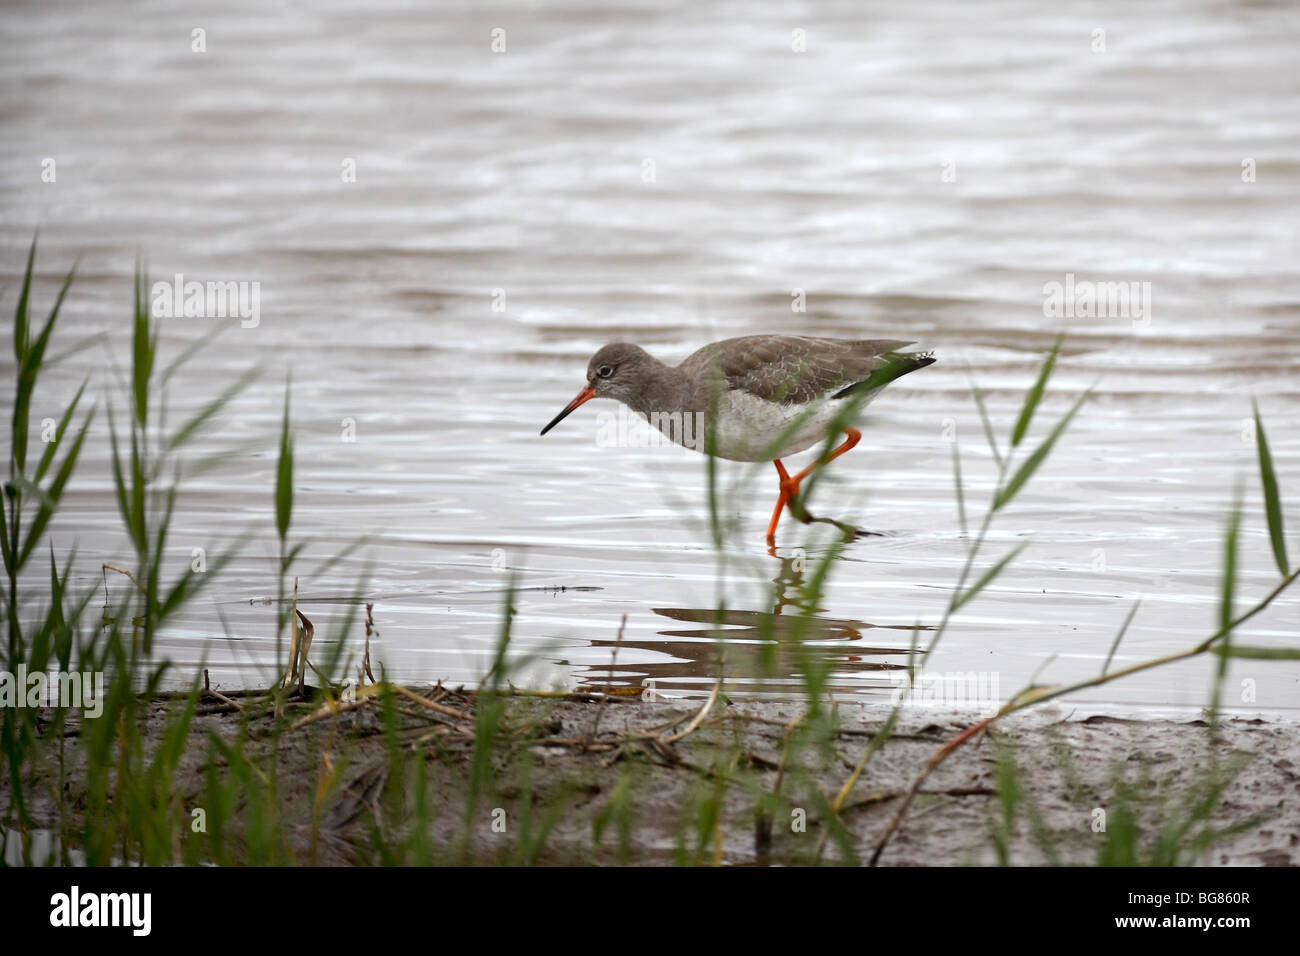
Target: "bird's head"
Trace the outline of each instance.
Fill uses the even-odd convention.
[[[588,363],[586,387],[550,422],[540,431],[543,436],[562,420],[587,401],[599,397],[612,398],[635,407],[637,395],[642,394],[646,378],[654,362],[651,356],[638,346],[626,343],[613,343],[600,348]]]

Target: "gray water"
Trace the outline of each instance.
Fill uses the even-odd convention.
[[[904,338],[937,350],[939,363],[893,384],[871,408],[862,445],[830,468],[813,508],[884,534],[854,541],[835,565],[816,636],[840,699],[885,700],[916,626],[938,622],[967,551],[953,492],[950,437],[960,445],[972,518],[978,518],[996,477],[969,388],[975,377],[1004,444],[1024,391],[1061,327],[1069,338],[1032,441],[1089,385],[1097,389],[1034,482],[995,523],[983,567],[1020,542],[1032,542],[1013,567],[954,621],[930,670],[995,674],[1004,698],[1031,679],[1055,684],[1096,674],[1132,601],[1143,599],[1116,665],[1182,650],[1216,629],[1224,521],[1238,480],[1246,490],[1239,601],[1257,600],[1275,585],[1247,421],[1257,396],[1286,496],[1300,501],[1298,202],[1300,195],[1300,16],[1290,3],[1095,3],[1074,11],[1031,3],[547,4],[235,3],[195,11],[168,4],[11,4],[0,26],[0,223],[6,312],[34,229],[41,228],[39,308],[78,254],[82,262],[59,335],[65,345],[101,331],[108,340],[50,372],[33,417],[53,417],[84,376],[100,412],[53,543],[79,549],[78,588],[102,588],[100,563],[128,560],[111,488],[105,405],[122,412],[134,258],[145,253],[152,277],[260,282],[260,324],[213,318],[164,318],[165,352],[220,332],[168,390],[169,422],[178,422],[251,366],[264,372],[190,452],[223,464],[186,482],[167,552],[177,574],[201,547],[213,561],[243,532],[252,536],[224,574],[161,637],[179,683],[205,664],[219,688],[268,681],[274,656],[275,537],[271,494],[285,374],[291,371],[297,470],[293,539],[310,541],[299,564],[301,605],[327,643],[361,600],[375,603],[375,660],[400,681],[474,682],[489,665],[510,580],[518,585],[512,647],[519,685],[604,686],[621,618],[627,617],[613,679],[695,696],[712,687],[722,654],[734,694],[796,695],[798,663],[785,647],[781,680],[760,680],[754,630],[773,609],[773,583],[825,554],[830,531],[784,520],[774,559],[761,542],[777,489],[771,465],[724,466],[725,515],[740,522],[721,559],[710,542],[703,457],[679,448],[601,447],[594,402],[543,439],[536,432],[583,386],[586,358],[605,341],[631,340],[674,362],[708,341],[752,331]],[[1199,661],[1144,673],[1081,698],[1085,704],[1149,709],[1195,707],[1206,702],[1212,663]],[[1044,286],[1077,280],[1150,284],[1144,316],[1047,317]],[[1295,709],[1300,666],[1251,660],[1233,666],[1227,700],[1248,710]],[[1242,642],[1293,647],[1300,632],[1300,593],[1289,593],[1242,631]],[[724,646],[713,640],[710,611],[722,598],[732,613]],[[371,542],[324,571],[323,564],[363,534]],[[354,654],[362,633],[355,623],[342,637]]]

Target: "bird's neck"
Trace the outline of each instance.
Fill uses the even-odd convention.
[[[645,387],[639,390],[636,403],[632,406],[634,410],[646,416],[656,412],[666,412],[679,411],[690,405],[691,397],[688,393],[688,380],[686,374],[680,370],[651,358],[655,368],[652,375],[648,376]]]

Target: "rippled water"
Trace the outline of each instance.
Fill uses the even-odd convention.
[[[200,14],[165,4],[13,4],[1,24],[0,238],[7,310],[33,228],[41,227],[40,305],[78,253],[81,273],[67,306],[63,342],[105,330],[110,341],[52,371],[35,417],[50,417],[87,373],[101,413],[54,543],[80,547],[79,586],[96,587],[100,563],[125,557],[110,485],[104,404],[121,408],[133,260],[143,250],[155,277],[260,282],[260,325],[196,318],[163,321],[169,353],[221,326],[222,333],[168,391],[175,422],[253,365],[265,370],[194,451],[228,454],[220,468],[189,480],[170,540],[177,571],[198,546],[217,556],[244,530],[253,537],[225,575],[164,637],[183,678],[205,659],[221,687],[266,680],[273,648],[275,537],[270,514],[275,442],[286,370],[292,370],[298,477],[293,536],[311,541],[299,569],[304,608],[325,636],[343,622],[363,572],[380,634],[373,655],[402,681],[473,681],[487,666],[512,574],[519,587],[513,642],[525,682],[604,685],[622,616],[616,680],[700,694],[724,667],[740,692],[795,694],[799,662],[782,646],[785,680],[759,681],[758,629],[807,561],[825,552],[827,529],[784,523],[776,559],[761,544],[777,489],[770,465],[723,467],[739,532],[721,560],[709,543],[703,458],[678,448],[601,448],[593,403],[543,439],[536,432],[581,387],[587,356],[607,340],[631,340],[674,362],[709,340],[761,330],[914,339],[938,351],[939,363],[893,385],[872,407],[863,445],[832,467],[814,509],[887,534],[855,541],[835,566],[816,637],[842,694],[883,700],[917,624],[937,623],[964,556],[947,437],[959,439],[974,516],[995,477],[968,385],[976,377],[1003,436],[1062,321],[1044,316],[1044,285],[1067,280],[1151,284],[1143,318],[1075,318],[1038,433],[1089,384],[1097,390],[1036,480],[994,525],[989,560],[1027,539],[1031,547],[950,629],[932,668],[997,674],[1004,697],[1041,670],[1040,683],[1095,674],[1134,598],[1144,604],[1116,659],[1123,664],[1184,648],[1215,629],[1224,519],[1238,478],[1246,489],[1241,600],[1263,595],[1275,582],[1245,422],[1257,395],[1286,493],[1300,501],[1300,287],[1296,207],[1300,192],[1300,17],[1289,3],[1100,3],[1070,14],[1032,3],[479,5],[232,3]],[[1211,665],[1202,661],[1111,684],[1090,699],[1154,708],[1204,703]],[[1231,679],[1255,681],[1255,708],[1295,708],[1300,667],[1249,661]],[[1290,594],[1251,624],[1241,639],[1278,646],[1300,637],[1300,594]],[[714,640],[710,610],[723,597],[730,610],[723,647]],[[325,572],[320,565],[361,534],[372,542]],[[191,52],[193,29],[205,30],[206,52]],[[55,159],[56,182],[41,181],[44,159]]]

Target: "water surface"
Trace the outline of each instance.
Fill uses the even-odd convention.
[[[778,679],[763,679],[756,641],[801,571],[826,552],[829,529],[784,524],[776,558],[761,543],[777,488],[770,465],[724,466],[725,515],[739,524],[721,557],[710,542],[703,458],[680,448],[601,448],[594,402],[543,439],[536,432],[581,387],[587,357],[607,340],[631,340],[674,362],[709,340],[756,331],[903,338],[937,349],[939,363],[893,385],[870,409],[864,442],[819,485],[815,509],[885,534],[854,541],[835,565],[814,638],[844,699],[886,700],[917,625],[937,624],[967,551],[953,492],[950,437],[960,442],[972,518],[979,515],[995,478],[969,388],[974,375],[1004,438],[1041,359],[1064,324],[1070,335],[1033,441],[1088,386],[1096,391],[1035,481],[993,526],[987,560],[1030,540],[1020,560],[949,629],[931,669],[997,674],[1004,697],[1027,681],[1066,682],[1097,672],[1132,601],[1143,606],[1116,659],[1120,665],[1186,648],[1216,628],[1223,527],[1237,480],[1246,488],[1240,600],[1259,598],[1275,585],[1247,421],[1257,396],[1286,494],[1300,496],[1300,330],[1297,12],[1285,3],[1097,3],[1075,13],[1029,3],[492,5],[234,3],[201,13],[163,4],[13,5],[1,24],[0,257],[9,308],[32,230],[41,227],[39,304],[78,254],[82,262],[60,334],[65,343],[102,331],[109,341],[52,371],[34,416],[52,417],[84,376],[101,411],[53,542],[79,548],[78,586],[96,587],[102,562],[125,559],[109,474],[106,404],[122,410],[133,261],[143,251],[153,276],[260,282],[262,320],[164,319],[166,350],[221,332],[167,391],[174,423],[254,365],[265,371],[193,450],[224,462],[187,482],[167,552],[176,570],[251,536],[224,575],[162,637],[180,681],[205,662],[219,687],[267,681],[274,652],[275,540],[270,496],[285,374],[291,371],[298,465],[293,537],[311,541],[298,568],[303,608],[329,640],[361,600],[375,603],[375,658],[400,681],[475,681],[487,667],[512,581],[517,683],[603,686],[624,615],[615,681],[704,694],[724,667],[738,694],[797,694],[800,660],[782,644]],[[1045,317],[1044,286],[1067,278],[1151,285],[1145,317]],[[1194,707],[1206,702],[1210,663],[1198,662],[1141,674],[1086,699],[1131,707]],[[1252,661],[1234,668],[1228,696],[1249,709],[1294,709],[1300,667]],[[1279,647],[1300,637],[1300,593],[1253,620],[1242,640]],[[324,571],[322,564],[364,534],[372,542]],[[730,613],[720,647],[710,612],[722,599]],[[194,28],[206,30],[206,53],[190,51]],[[41,182],[44,158],[56,159],[57,181]],[[505,29],[506,52],[492,52],[493,29]]]

